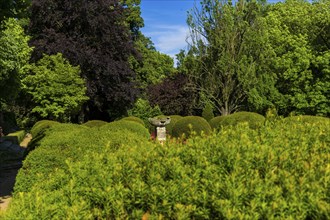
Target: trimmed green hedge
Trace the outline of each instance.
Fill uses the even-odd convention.
[[[209,124],[204,118],[197,116],[186,116],[176,122],[173,128],[172,132],[172,136],[175,137],[179,138],[180,137],[185,136],[185,138],[189,138],[191,136],[192,132],[196,134],[197,135],[201,135],[201,133],[207,134],[211,134],[212,130]]]
[[[124,133],[109,131],[104,134],[102,129],[84,129],[81,134],[75,134],[74,144],[62,144],[55,132],[45,137],[49,141],[53,136],[53,141],[41,146],[34,151],[34,156],[40,149],[63,147],[67,150],[71,149],[75,157],[62,158],[60,149],[57,156],[65,161],[63,166],[54,169],[41,182],[38,178],[44,173],[42,169],[35,176],[36,182],[28,192],[15,192],[12,202],[3,219],[141,219],[146,212],[150,213],[149,219],[330,219],[329,192],[330,174],[329,170],[330,138],[330,127],[317,123],[316,126],[303,124],[290,124],[280,121],[273,124],[267,124],[260,130],[251,129],[247,124],[239,124],[235,127],[229,127],[207,137],[195,137],[187,140],[184,144],[169,142],[162,146],[145,140],[133,142],[128,141],[135,138],[141,140],[139,135],[129,132]],[[114,150],[111,140],[122,134],[122,145]],[[35,169],[41,169],[40,165],[51,161],[45,159],[37,167],[37,158],[35,158]],[[96,145],[85,144],[88,138]]]
[[[145,124],[143,120],[137,117],[133,116],[127,116],[129,117],[125,117],[120,120],[124,120],[133,121],[139,123],[144,126],[145,126]]]
[[[19,145],[23,140],[26,134],[27,133],[23,130],[19,130],[21,131],[15,131],[17,132],[10,133],[6,136],[2,137],[3,140],[8,140],[15,144]]]
[[[31,151],[38,147],[40,145],[39,141],[43,139],[47,130],[53,126],[56,125],[60,124],[59,122],[48,120],[43,120],[35,123],[36,124],[32,127],[30,132],[32,136],[32,140],[29,143],[25,152],[25,156],[26,155]]]
[[[171,116],[167,116],[171,118],[171,120],[169,124],[167,125],[166,126],[166,132],[170,135],[172,136],[173,127],[175,126],[176,122],[183,118],[183,116],[177,115],[169,115]]]
[[[82,124],[83,125],[89,127],[99,127],[104,125],[108,123],[109,122],[107,122],[100,120],[91,120],[89,121],[88,121]]]
[[[210,125],[213,130],[218,130],[216,131],[220,130],[220,129],[222,125],[222,121],[228,116],[217,116],[213,118],[209,121],[209,123]]]
[[[313,124],[320,123],[324,123],[329,125],[330,127],[330,118],[318,116],[302,115],[298,116],[295,116],[287,117],[283,119],[285,122],[294,123],[298,122],[305,123]]]
[[[134,143],[148,140],[149,136],[139,134],[142,129],[137,132],[137,128],[141,128],[141,125],[134,122],[129,122],[125,123],[110,123],[106,126],[89,128],[84,126],[73,124],[62,124],[54,125],[46,131],[45,135],[39,142],[39,147],[35,150],[29,153],[23,163],[23,166],[18,173],[14,191],[17,192],[28,192],[36,185],[38,186],[51,177],[53,172],[57,170],[68,170],[67,160],[74,161],[80,161],[84,154],[86,154],[91,151],[94,152],[103,152],[105,147],[110,146],[113,151],[117,150],[124,143]],[[119,128],[125,124],[126,128]],[[116,130],[114,125],[118,125]]]
[[[121,130],[123,133],[127,131],[133,132],[147,139],[147,141],[150,137],[150,134],[147,128],[145,128],[142,124],[134,122],[135,121],[125,120],[118,120],[120,121],[115,121],[103,126],[102,129],[112,131],[116,131]]]
[[[223,119],[218,119],[219,121],[219,125],[217,126],[212,123],[214,127],[218,129],[222,126],[235,126],[240,123],[248,123],[250,128],[255,129],[259,128],[263,125],[265,121],[265,117],[257,113],[251,112],[237,112],[230,115],[225,116]]]

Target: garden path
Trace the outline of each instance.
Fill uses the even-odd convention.
[[[9,164],[3,165],[0,168],[0,211],[4,211],[7,209],[12,197],[12,193],[15,182],[16,176],[18,172],[22,165],[22,161],[20,160],[18,161],[14,161]],[[32,137],[29,133],[23,140],[20,144],[20,147],[22,147],[26,148],[29,142],[31,141]]]

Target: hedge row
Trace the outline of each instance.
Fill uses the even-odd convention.
[[[289,123],[281,120],[271,124],[267,123],[259,130],[251,129],[248,124],[240,124],[223,128],[217,133],[211,134],[207,137],[194,137],[183,143],[167,142],[164,146],[151,142],[130,130],[103,130],[104,126],[90,129],[64,125],[55,126],[49,129],[40,146],[27,157],[23,167],[31,173],[20,171],[15,188],[15,193],[10,207],[3,219],[141,219],[143,215],[149,215],[149,219],[330,219],[330,193],[329,189],[330,179],[329,159],[330,151],[330,127],[323,123],[307,124],[303,122]],[[44,153],[53,149],[46,160]],[[29,186],[27,190],[21,190],[25,184]],[[45,169],[44,164],[54,163]],[[32,174],[34,178],[27,177]]]

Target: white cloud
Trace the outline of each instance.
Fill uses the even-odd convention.
[[[156,25],[158,26],[153,25],[152,29],[156,31],[154,31],[145,33],[146,36],[151,38],[157,50],[161,52],[169,55],[172,57],[180,51],[180,49],[185,49],[187,46],[186,39],[189,33],[189,30],[187,26],[179,25]]]

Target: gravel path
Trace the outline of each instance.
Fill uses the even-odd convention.
[[[7,209],[9,203],[10,203],[12,196],[13,188],[15,184],[15,181],[18,171],[22,166],[22,161],[20,160],[18,161],[14,161],[7,164],[4,164],[0,165],[0,210],[3,211]],[[26,148],[28,143],[32,138],[31,135],[28,134],[21,143],[20,146]]]

